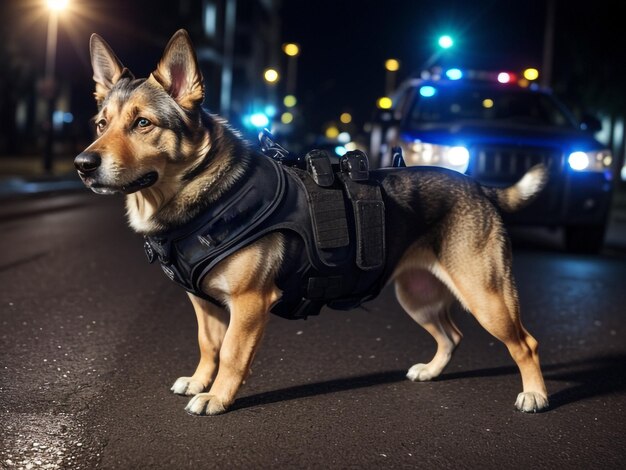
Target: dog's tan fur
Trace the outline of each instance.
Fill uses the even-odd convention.
[[[132,77],[105,42],[97,35],[92,35],[91,50],[99,111],[96,117],[98,136],[85,152],[96,152],[101,158],[101,166],[95,176],[77,163],[85,184],[98,192],[118,192],[148,172],[157,172],[157,182],[125,196],[129,223],[134,230],[148,234],[188,221],[198,213],[200,207],[218,199],[242,173],[249,155],[239,137],[218,117],[212,116],[210,127],[204,124],[199,110],[204,94],[202,79],[189,37],[182,29],[172,37],[156,69],[146,81],[128,87],[127,93],[111,92],[119,80]],[[445,232],[435,249],[431,238],[423,237],[414,241],[398,262],[390,278],[402,307],[436,339],[437,351],[430,363],[413,365],[406,376],[415,381],[429,380],[438,376],[448,363],[462,336],[448,312],[455,299],[476,317],[483,327],[506,345],[521,372],[523,387],[515,406],[522,411],[537,411],[548,407],[547,394],[540,369],[536,342],[521,325],[517,295],[510,267],[511,258],[502,222],[493,204],[484,196],[460,189],[463,196],[452,202],[443,200],[449,208],[437,228]],[[285,234],[277,232],[267,235],[224,260],[202,280],[203,292],[224,303],[225,309],[189,293],[197,317],[200,361],[192,377],[179,377],[171,388],[175,393],[193,396],[186,409],[193,414],[218,414],[228,410],[247,375],[268,321],[270,309],[282,294],[274,282],[285,258]],[[504,209],[516,210],[544,184],[545,175],[540,168],[527,173],[527,181],[503,191],[484,189]],[[176,126],[164,123],[158,102],[167,103],[171,118],[185,128],[183,133],[175,133]],[[408,199],[398,195],[398,204],[408,204]],[[206,167],[202,167],[209,152],[213,158]],[[422,193],[428,194],[427,182],[423,182]],[[394,189],[390,182],[385,189],[390,193]],[[197,177],[185,179],[191,173],[197,173]]]

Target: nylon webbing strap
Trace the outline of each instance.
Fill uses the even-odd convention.
[[[375,182],[355,182],[343,173],[342,179],[348,195],[352,203],[354,212],[356,229],[356,262],[358,267],[364,270],[370,270],[382,267],[385,261],[385,222],[384,205],[380,188]]]

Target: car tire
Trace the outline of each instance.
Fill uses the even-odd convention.
[[[604,240],[606,229],[606,225],[576,225],[572,226],[566,226],[564,234],[566,250],[570,252],[592,254],[598,253],[602,248],[604,244]]]

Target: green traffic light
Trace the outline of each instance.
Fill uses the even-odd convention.
[[[448,49],[451,48],[454,44],[454,42],[451,36],[447,35],[443,35],[439,37],[438,42],[439,46],[444,49]]]

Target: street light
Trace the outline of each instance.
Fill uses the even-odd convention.
[[[438,42],[439,47],[443,49],[447,49],[451,48],[454,44],[454,41],[452,37],[448,35],[443,35],[439,37]]]
[[[387,96],[391,95],[395,86],[395,82],[396,72],[400,69],[400,64],[398,60],[393,58],[385,60],[386,78],[386,83],[385,92]]]
[[[446,51],[454,46],[455,42],[452,36],[447,34],[443,34],[437,38],[437,43],[438,47],[422,66],[422,70],[428,70],[443,56]]]
[[[296,91],[297,69],[297,61],[300,54],[300,46],[295,43],[285,43],[282,47],[283,52],[288,56],[287,61],[287,74],[286,95],[295,95]]]
[[[275,84],[279,79],[279,75],[278,71],[272,68],[269,68],[264,71],[264,78],[267,83],[271,84]]]
[[[57,43],[58,21],[58,17],[61,11],[66,8],[68,4],[68,0],[47,0],[49,12],[48,23],[46,53],[45,75],[42,90],[42,94],[47,100],[47,108],[46,136],[43,165],[45,173],[51,173],[53,166],[53,143],[54,137],[53,118],[55,99],[55,92],[56,86],[54,76]]]

